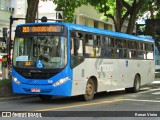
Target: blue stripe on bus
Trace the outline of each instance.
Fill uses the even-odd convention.
[[[87,26],[80,25],[76,24],[65,23],[61,22],[48,22],[44,23],[34,23],[22,24],[18,26],[22,26],[26,25],[24,26],[31,25],[44,25],[44,24],[48,25],[52,24],[63,25],[67,26],[69,29],[70,30],[75,30],[80,31],[89,32],[97,34],[101,34],[110,36],[111,37],[116,37],[124,39],[135,40],[137,40],[149,42],[153,42],[155,41],[151,38],[138,36],[129,34],[121,33],[122,32],[117,32],[109,30],[105,30],[91,27]]]

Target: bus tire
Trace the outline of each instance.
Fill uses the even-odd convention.
[[[93,99],[94,97],[95,90],[95,86],[94,81],[90,78],[87,83],[85,92],[84,96],[83,96],[85,101],[89,101]]]
[[[138,75],[136,75],[134,81],[134,85],[131,91],[132,93],[136,93],[139,92],[140,88],[140,76]]]
[[[140,88],[140,76],[138,75],[136,75],[134,79],[134,83],[132,88],[126,88],[125,91],[129,93],[135,93],[139,92]]]
[[[52,99],[52,96],[50,95],[39,95],[39,98],[44,101],[47,101]]]

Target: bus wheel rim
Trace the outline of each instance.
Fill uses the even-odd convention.
[[[86,88],[86,92],[87,96],[91,96],[93,93],[93,86],[90,84],[88,84]]]

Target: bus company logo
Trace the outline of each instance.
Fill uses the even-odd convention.
[[[2,117],[12,117],[12,113],[10,112],[2,112]]]
[[[48,83],[51,84],[54,82],[52,80],[48,80]]]
[[[104,63],[106,64],[103,63],[97,66],[97,72],[109,72],[113,71],[113,64],[111,63]]]
[[[2,112],[2,117],[17,117],[21,118],[28,117],[42,117],[42,114],[38,112]]]

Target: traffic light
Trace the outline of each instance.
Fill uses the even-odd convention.
[[[10,49],[13,49],[13,40],[10,40],[10,44],[8,45],[10,45]]]

